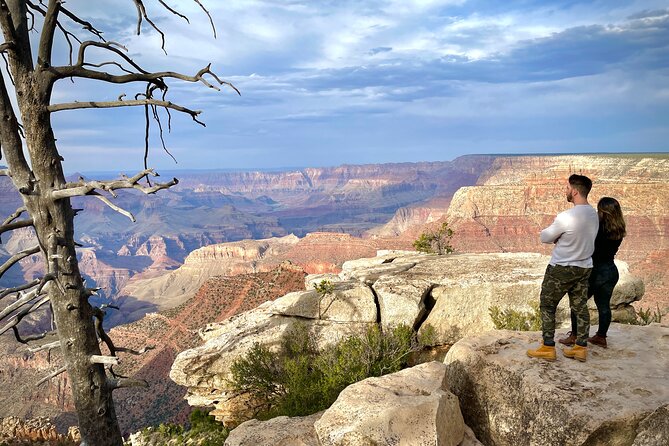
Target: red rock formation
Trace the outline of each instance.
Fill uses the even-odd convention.
[[[183,398],[186,390],[169,379],[168,374],[176,354],[199,343],[197,331],[208,323],[222,320],[240,312],[247,311],[268,300],[273,300],[289,292],[304,289],[304,271],[295,265],[284,263],[267,272],[236,275],[231,277],[219,276],[208,279],[194,297],[175,308],[159,313],[153,313],[134,323],[117,327],[111,330],[110,336],[121,345],[139,349],[148,344],[156,347],[141,357],[123,355],[119,373],[145,379],[151,384],[147,391],[132,389],[120,389],[115,394],[117,413],[124,432],[134,432],[146,426],[163,422],[185,422],[191,409]]]
[[[642,156],[528,156],[500,157],[495,160],[489,172],[483,175],[476,186],[462,188],[453,196],[446,219],[455,231],[453,242],[457,250],[465,252],[492,252],[497,251],[550,253],[551,246],[539,244],[538,232],[550,224],[557,213],[570,207],[564,196],[565,181],[571,173],[578,172],[590,176],[594,183],[589,200],[594,206],[601,196],[615,196],[621,203],[628,227],[628,234],[621,247],[618,258],[629,263],[633,273],[643,278],[646,285],[646,295],[640,304],[652,308],[669,306],[669,285],[665,274],[669,267],[669,165],[669,156],[646,157]]]

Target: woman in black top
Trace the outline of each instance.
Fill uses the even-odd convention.
[[[595,248],[592,256],[593,267],[589,281],[588,295],[593,296],[598,310],[599,318],[598,330],[595,336],[588,338],[588,342],[606,348],[607,344],[606,335],[611,322],[611,315],[610,302],[613,290],[619,278],[619,274],[614,262],[614,258],[626,233],[626,227],[620,205],[616,199],[609,197],[603,197],[598,203],[597,208],[600,221],[599,230],[595,242]],[[576,339],[575,335],[576,319],[573,310],[571,314],[572,331],[568,333],[568,337],[559,340],[560,344],[573,345]]]

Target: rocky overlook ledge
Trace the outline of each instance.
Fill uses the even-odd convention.
[[[191,405],[216,407],[212,414],[231,427],[252,417],[244,395],[235,394],[228,386],[230,364],[257,342],[270,346],[278,345],[282,336],[294,323],[306,323],[311,334],[320,345],[330,344],[350,334],[360,333],[373,323],[385,327],[405,323],[420,333],[429,324],[435,331],[433,346],[442,350],[461,340],[476,336],[495,328],[488,312],[491,306],[529,311],[538,298],[541,284],[548,257],[531,253],[461,254],[442,256],[425,255],[409,252],[388,252],[371,258],[345,262],[340,274],[307,276],[307,291],[292,292],[274,301],[264,303],[255,309],[201,329],[199,335],[205,344],[178,354],[169,376],[179,384],[188,387],[187,399]],[[630,304],[643,296],[643,282],[628,273],[625,263],[620,262],[621,280],[616,288],[612,302],[615,317],[625,319],[634,311]],[[320,307],[317,293],[312,288],[312,284],[326,278],[336,285],[333,294],[325,297]],[[566,322],[568,301],[564,299],[558,313],[558,321]],[[534,338],[526,340],[525,347],[538,340],[538,333],[533,333]],[[663,355],[655,359],[666,361],[667,352],[659,352]],[[535,367],[524,359],[524,367]]]

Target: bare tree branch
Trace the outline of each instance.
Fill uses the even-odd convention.
[[[175,10],[165,3],[164,0],[159,0],[159,3],[165,7],[168,11],[180,17],[190,24],[190,21],[187,16],[184,15]]]
[[[161,38],[161,48],[166,55],[167,53],[165,47],[165,36],[162,30],[149,18],[147,14],[142,0],[133,0],[137,8],[138,13],[137,34],[138,36],[141,31],[141,27],[142,17],[149,23],[154,30],[160,34]]]
[[[36,353],[44,350],[48,350],[49,351],[55,348],[57,348],[61,347],[60,341],[55,341],[50,343],[42,345],[37,347],[29,348],[28,351],[32,353]]]
[[[133,66],[141,72],[121,75],[115,75],[105,72],[87,69],[83,66],[79,65],[52,67],[47,71],[53,75],[53,81],[70,77],[77,77],[105,81],[111,83],[123,84],[134,82],[149,82],[160,87],[164,86],[164,79],[170,78],[177,79],[188,82],[200,82],[208,87],[217,90],[221,90],[202,77],[207,73],[214,78],[219,85],[225,85],[231,88],[239,95],[242,93],[231,83],[222,80],[212,72],[209,65],[200,70],[195,76],[186,75],[181,73],[168,71],[162,72],[147,72],[141,68],[135,67],[136,63],[132,62]],[[118,51],[117,54],[123,54]]]
[[[47,336],[48,332],[44,332],[23,337],[20,334],[15,323],[11,328],[14,332],[15,338],[19,343],[23,344],[27,344],[32,341],[42,339]]]
[[[51,59],[53,47],[53,42],[55,30],[58,24],[58,16],[61,0],[49,0],[48,6],[46,11],[44,11],[44,19],[38,49],[38,65],[45,66],[51,65]],[[37,8],[36,4],[31,6],[32,7]]]
[[[65,185],[65,188],[52,191],[51,196],[55,200],[77,196],[83,196],[90,195],[97,189],[106,191],[115,196],[114,191],[120,189],[135,189],[147,194],[151,194],[178,184],[178,179],[174,178],[170,181],[166,183],[157,183],[151,187],[147,187],[143,186],[138,183],[141,179],[147,176],[159,176],[151,169],[146,169],[132,177],[108,181],[95,181],[75,183],[69,183]]]
[[[36,246],[32,248],[30,248],[15,254],[11,257],[3,264],[0,267],[0,277],[12,266],[24,258],[30,255],[37,254],[40,250],[40,246]]]
[[[27,211],[26,207],[25,206],[21,206],[13,213],[9,216],[7,218],[3,223],[3,225],[9,224],[10,223],[21,215],[22,213]]]
[[[67,368],[68,367],[64,366],[60,368],[59,368],[36,383],[36,387],[51,379],[65,372],[66,372]]]
[[[0,290],[0,299],[1,299],[10,294],[26,290],[35,286],[39,284],[41,280],[37,279],[36,279],[31,282],[13,288],[1,289]]]
[[[120,361],[119,357],[114,356],[98,355],[91,355],[89,359],[92,364],[118,365]]]
[[[19,312],[15,314],[13,319],[0,329],[0,335],[4,334],[7,330],[12,329],[14,330],[15,336],[18,342],[25,343],[31,340],[41,339],[46,336],[46,332],[38,335],[32,336],[28,338],[20,338],[18,331],[17,326],[25,316],[35,311],[51,299],[47,296],[41,299],[28,308],[24,308]]]
[[[215,39],[217,36],[216,30],[214,24],[213,19],[210,13],[209,12],[200,1],[201,0],[194,0],[200,7],[205,13],[208,17],[213,31],[213,35]]]
[[[148,382],[142,379],[118,378],[108,378],[107,383],[108,387],[113,390],[121,388],[142,387],[149,387]]]
[[[24,219],[26,220],[22,220],[15,222],[7,224],[0,225],[0,235],[4,233],[5,232],[25,227],[33,226],[33,220],[31,219]],[[0,239],[0,244],[2,243]]]
[[[113,203],[107,198],[100,194],[94,191],[89,194],[100,200],[113,210],[127,217],[134,223],[136,222],[136,219],[132,213],[118,206]]]
[[[0,320],[2,320],[12,313],[12,312],[29,303],[33,300],[42,294],[36,288],[27,293],[22,294],[20,298],[3,309],[0,313]]]
[[[192,110],[169,101],[164,101],[152,99],[145,99],[141,100],[115,101],[94,102],[90,101],[82,102],[63,103],[50,105],[47,108],[49,112],[55,112],[59,111],[80,109],[101,108],[112,108],[138,106],[147,106],[152,105],[171,109],[188,114],[191,116],[194,121],[203,126],[207,126],[202,122],[197,119],[197,116],[202,112],[200,111]]]

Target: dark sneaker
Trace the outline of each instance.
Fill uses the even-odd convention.
[[[600,336],[596,334],[595,336],[588,338],[588,343],[590,343],[598,346],[603,348],[607,348],[607,341],[606,337]]]
[[[576,335],[571,331],[569,331],[564,338],[561,338],[557,341],[560,343],[567,346],[571,346],[575,345],[576,341]]]

